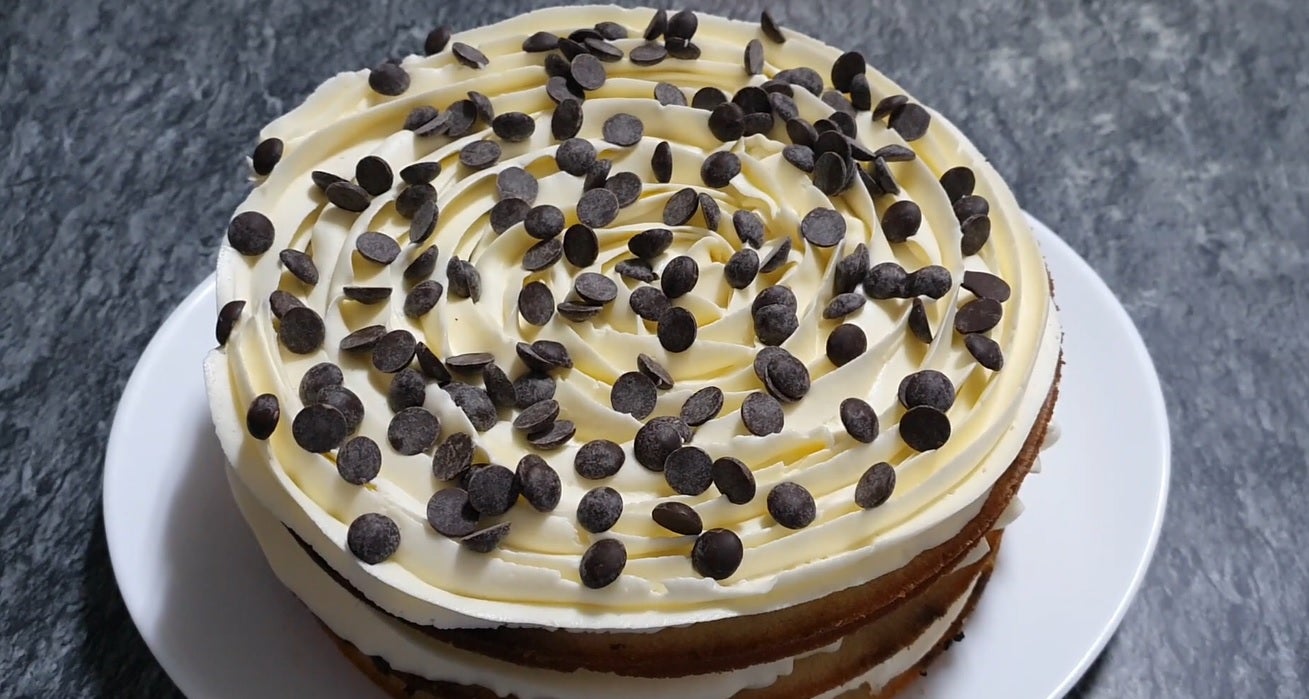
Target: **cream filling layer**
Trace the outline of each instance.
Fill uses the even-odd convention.
[[[286,156],[240,207],[268,214],[278,230],[274,248],[309,249],[323,277],[311,290],[283,274],[273,253],[251,260],[224,246],[218,264],[218,303],[245,298],[250,304],[227,345],[206,359],[206,374],[216,429],[238,479],[357,588],[395,615],[423,625],[470,627],[518,624],[592,630],[648,630],[788,607],[873,579],[952,537],[978,512],[988,490],[1017,454],[1041,409],[1058,361],[1060,336],[1039,251],[1023,216],[999,177],[967,140],[937,114],[926,137],[911,144],[919,159],[892,166],[901,188],[924,210],[923,226],[911,241],[891,247],[877,222],[892,198],[874,202],[860,185],[830,204],[803,174],[780,160],[780,143],[756,135],[728,145],[715,143],[696,109],[659,106],[649,99],[656,81],[672,81],[690,90],[712,83],[731,90],[797,65],[829,66],[839,51],[793,32],[784,46],[765,42],[766,74],[747,79],[740,65],[740,49],[759,32],[755,25],[700,14],[701,60],[640,68],[626,61],[610,64],[607,85],[587,97],[582,132],[620,172],[630,170],[652,183],[649,156],[659,139],[674,143],[674,184],[652,185],[601,234],[601,254],[592,271],[611,272],[632,233],[657,222],[665,200],[681,186],[695,186],[717,198],[726,223],[738,207],[760,212],[769,225],[764,257],[787,235],[796,248],[776,283],[789,284],[799,298],[801,327],[784,346],[808,364],[814,383],[806,400],[787,407],[785,433],[761,439],[745,433],[735,408],[759,385],[750,366],[756,347],[748,305],[764,282],[733,294],[722,280],[722,263],[740,244],[731,233],[714,235],[693,226],[676,228],[675,252],[696,257],[701,271],[697,293],[682,299],[702,323],[697,348],[680,356],[663,351],[649,327],[627,310],[628,285],[596,322],[525,326],[514,315],[518,289],[529,279],[543,279],[562,300],[571,276],[566,263],[530,276],[517,263],[531,240],[519,226],[495,237],[486,226],[497,171],[515,164],[540,177],[539,202],[571,207],[581,182],[555,172],[540,57],[519,52],[521,38],[539,29],[565,29],[614,20],[638,34],[652,11],[569,7],[542,10],[456,36],[491,56],[491,67],[479,72],[458,65],[449,54],[404,60],[413,84],[401,98],[383,98],[368,90],[366,72],[342,74],[324,83],[306,102],[264,130],[286,141]],[[515,366],[513,343],[545,338],[568,344],[578,366],[560,380],[556,397],[579,428],[574,443],[546,456],[563,478],[564,495],[556,512],[542,514],[521,505],[504,517],[514,528],[502,548],[490,556],[473,554],[429,529],[425,501],[437,488],[427,456],[400,456],[385,444],[387,378],[335,349],[342,336],[371,322],[410,330],[441,355],[491,350],[503,367]],[[386,269],[362,261],[351,252],[359,234],[376,229],[408,242],[390,192],[357,216],[326,205],[308,177],[314,169],[347,174],[368,153],[383,156],[395,170],[419,160],[440,160],[441,222],[427,243],[442,250],[436,279],[445,284],[444,263],[454,253],[478,265],[485,283],[481,303],[447,300],[418,322],[400,312],[401,272],[414,250]],[[744,460],[755,473],[761,495],[746,506],[731,506],[712,489],[700,497],[674,496],[660,475],[638,467],[630,449],[639,422],[607,409],[609,387],[640,351],[667,365],[678,384],[660,397],[655,414],[674,414],[689,394],[712,383],[727,394],[723,414],[698,430],[693,445]],[[861,326],[871,341],[866,354],[839,369],[823,357],[823,341],[833,322],[822,320],[836,260],[862,241],[875,262],[897,259],[907,268],[944,264],[957,282],[948,296],[927,306],[937,340],[927,348],[906,337],[906,302],[871,302],[847,321]],[[320,361],[338,362],[367,410],[360,432],[375,437],[385,453],[382,474],[365,488],[339,479],[332,456],[306,453],[294,443],[288,426],[300,406],[296,388],[305,369]],[[596,536],[583,531],[572,517],[579,497],[595,484],[577,479],[571,467],[577,446],[600,436],[623,444],[629,463],[609,483],[625,496],[624,516],[610,533],[626,545],[630,560],[620,580],[602,591],[588,590],[577,581],[577,560]],[[532,139],[505,147],[501,163],[481,173],[465,174],[456,162],[459,147],[489,134],[485,129],[456,141],[417,138],[398,126],[415,104],[448,105],[472,88],[490,96],[498,111],[523,110],[538,119]],[[896,389],[902,376],[926,367],[943,371],[959,388],[950,443],[936,452],[914,453],[898,439]],[[957,283],[965,269],[994,270],[1014,286],[1001,323],[991,334],[1005,351],[1006,367],[992,374],[976,365],[952,330],[954,309],[971,298]],[[745,542],[745,558],[737,574],[722,583],[696,576],[689,565],[690,540],[659,529],[648,516],[653,505],[672,498],[693,505],[709,527],[731,527]],[[992,237],[980,256],[960,258],[958,225],[936,179],[954,165],[968,165],[978,174],[977,192],[991,201]],[[325,318],[328,339],[321,350],[305,357],[288,353],[277,343],[267,297],[276,288],[292,289]],[[432,385],[424,406],[442,419],[444,432],[469,431],[489,460],[512,466],[527,449],[505,421],[478,435],[447,395]],[[383,512],[399,524],[403,544],[390,561],[363,566],[344,547],[348,522],[367,512]],[[763,494],[784,479],[805,485],[818,501],[818,519],[804,531],[785,530],[767,516]],[[814,206],[836,206],[849,224],[843,245],[826,251],[809,246],[797,233],[799,217]],[[854,485],[868,465],[882,459],[896,465],[898,486],[889,502],[869,512],[853,504]],[[853,394],[876,408],[884,431],[872,445],[856,443],[841,428],[835,405]],[[244,406],[264,391],[280,398],[284,422],[266,443],[244,432]],[[697,166],[708,152],[729,147],[743,159],[743,172],[724,190],[703,189]],[[621,111],[642,117],[647,138],[631,149],[617,149],[600,140],[600,124]],[[343,300],[342,286],[391,285],[398,295],[387,305],[361,306]],[[857,118],[865,146],[903,143],[898,135],[863,113]],[[818,118],[830,110],[799,89],[795,98],[803,117]],[[876,71],[868,70],[875,98],[904,92]]]

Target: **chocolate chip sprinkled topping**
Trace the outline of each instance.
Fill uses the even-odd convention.
[[[401,537],[398,526],[390,517],[376,513],[366,513],[354,519],[347,530],[347,548],[361,561],[370,565],[381,563],[393,555],[400,545]]]
[[[311,178],[315,185],[325,193],[327,188],[334,183],[346,181],[343,178],[331,173],[316,170],[311,172]]]
[[[633,64],[644,66],[651,66],[660,63],[668,57],[669,53],[666,47],[656,43],[648,42],[632,48],[629,54],[629,58]],[[683,97],[681,104],[685,106],[685,101]]]
[[[833,292],[838,295],[855,291],[869,274],[869,255],[867,246],[860,242],[851,253],[840,259],[837,263],[834,275]]]
[[[752,472],[744,463],[733,457],[721,457],[713,462],[711,469],[713,482],[716,488],[733,504],[744,504],[750,502],[756,494],[756,483]]]
[[[529,210],[524,219],[525,230],[531,237],[541,240],[547,240],[555,237],[563,231],[565,220],[563,212],[557,207],[547,204],[543,204],[534,207]]]
[[[638,370],[652,381],[656,388],[662,390],[666,390],[671,389],[674,383],[671,374],[660,364],[652,357],[643,353],[639,353],[637,359]]]
[[[657,181],[661,183],[667,183],[671,180],[673,165],[671,153],[671,147],[667,141],[661,141],[655,148],[652,155],[651,164],[653,173]]]
[[[857,75],[864,74],[867,68],[864,56],[858,52],[850,51],[839,56],[833,64],[831,71],[831,77],[832,85],[841,92],[849,92],[853,78]]]
[[[743,558],[743,546],[739,537],[734,533],[725,529],[718,528],[705,531],[698,536],[693,546],[691,556],[692,566],[697,574],[717,580],[726,579],[736,572]]]
[[[693,345],[698,334],[698,324],[691,312],[683,308],[677,307],[670,307],[661,314],[658,321],[657,336],[664,349],[670,352],[678,353],[686,351]]]
[[[451,47],[452,52],[459,61],[461,63],[471,68],[480,69],[488,64],[489,60],[485,54],[479,50],[467,44],[460,42],[454,42]]]
[[[878,197],[886,195],[897,195],[900,191],[899,186],[895,181],[884,158],[876,157],[870,167],[866,170],[861,170],[862,176],[871,196]]]
[[[508,376],[498,365],[491,363],[484,367],[482,371],[484,389],[495,405],[499,408],[510,409],[516,407],[516,393],[512,383]]]
[[[798,169],[806,173],[813,172],[816,166],[815,157],[811,148],[804,145],[791,144],[784,147],[782,153],[784,159],[789,163]]]
[[[459,138],[469,134],[479,115],[479,106],[471,99],[462,99],[456,101],[449,106],[445,115],[446,119],[446,134],[452,138]]]
[[[530,345],[533,352],[551,367],[558,368],[572,368],[574,365],[566,346],[556,341],[550,340],[537,340]]]
[[[588,37],[584,43],[585,48],[600,61],[609,62],[617,62],[623,58],[623,51],[613,44],[600,37]]]
[[[447,264],[446,272],[451,294],[463,298],[468,298],[475,302],[480,300],[482,287],[480,273],[473,264],[457,257],[452,257]]]
[[[818,134],[814,126],[802,118],[793,118],[786,121],[786,129],[788,137],[794,145],[799,145],[812,148],[815,144],[818,138]]]
[[[910,296],[924,296],[934,299],[940,299],[948,293],[952,284],[952,278],[948,269],[939,265],[928,265],[909,274],[907,280],[907,290]]]
[[[811,386],[811,381],[807,366],[788,352],[775,354],[764,366],[764,382],[769,394],[780,401],[790,403],[799,401],[807,394]]]
[[[607,538],[594,542],[581,557],[579,565],[579,577],[583,585],[591,589],[600,589],[612,584],[621,574],[627,562],[627,554],[625,546],[617,539]]]
[[[716,200],[708,193],[704,192],[700,192],[697,197],[700,211],[704,219],[705,228],[710,231],[717,232],[721,219],[721,211]]]
[[[386,96],[397,96],[403,94],[410,87],[410,76],[402,67],[394,63],[383,62],[370,70],[368,81],[370,88],[376,93]]]
[[[495,359],[493,354],[486,352],[469,352],[455,355],[448,357],[445,363],[452,370],[458,373],[469,374],[481,372],[486,367],[493,363]]]
[[[867,349],[867,337],[863,330],[857,325],[846,323],[837,327],[829,334],[825,348],[827,357],[837,366],[843,366],[864,353]]]
[[[822,315],[824,319],[835,319],[842,318],[853,313],[863,307],[866,302],[866,296],[858,293],[849,292],[836,295],[823,310]]]
[[[553,294],[548,285],[540,281],[533,281],[522,288],[518,297],[518,309],[524,320],[530,324],[538,326],[545,326],[553,315],[555,302]]]
[[[480,432],[484,432],[494,426],[498,419],[496,409],[488,394],[482,388],[459,382],[451,382],[442,388],[450,395],[452,400],[465,414],[475,429]]]
[[[906,409],[926,405],[943,412],[948,411],[955,401],[955,389],[949,378],[939,371],[928,369],[908,375],[899,384],[897,395],[899,401]]]
[[[415,354],[420,371],[426,376],[434,381],[440,386],[444,386],[451,381],[452,377],[448,369],[425,344],[418,342],[416,346]]]
[[[734,229],[738,237],[744,244],[757,249],[762,245],[764,238],[764,223],[757,213],[741,209],[733,213],[732,220]]]
[[[657,322],[664,311],[668,309],[670,303],[667,297],[659,288],[651,286],[644,286],[633,290],[629,297],[629,305],[636,314],[644,320]]]
[[[424,242],[434,231],[439,215],[439,209],[434,198],[422,203],[414,214],[411,221],[409,231],[410,242],[416,245]]]
[[[391,237],[375,231],[369,231],[360,235],[355,242],[355,248],[364,258],[381,265],[387,265],[394,261],[400,252],[400,245]]]
[[[989,239],[991,230],[991,221],[987,215],[973,215],[962,222],[961,227],[962,236],[960,249],[962,255],[967,256],[977,254]]]
[[[280,419],[280,407],[277,395],[265,393],[257,396],[251,403],[246,414],[246,423],[247,429],[251,436],[258,440],[266,440],[272,435]]]
[[[321,362],[308,369],[302,377],[298,387],[298,395],[302,403],[307,405],[319,402],[319,394],[326,388],[330,386],[339,386],[343,384],[344,376],[340,368],[331,362]]]
[[[254,149],[251,160],[253,170],[257,175],[264,176],[269,175],[282,157],[284,146],[282,140],[274,137],[263,140]]]
[[[727,95],[721,90],[712,86],[706,86],[696,91],[693,95],[691,101],[691,106],[697,109],[709,111],[728,101]]]
[[[570,61],[580,55],[586,54],[588,51],[586,46],[582,43],[586,37],[586,30],[576,30],[567,38],[560,38],[558,48],[562,55]]]
[[[588,53],[584,53],[576,56],[570,60],[571,75],[574,81],[585,90],[590,91],[596,90],[603,86],[606,80],[606,72],[598,57]]]
[[[584,272],[578,276],[574,282],[574,292],[585,302],[592,305],[603,305],[611,302],[617,297],[617,286],[614,281],[603,275],[591,272]]]
[[[343,295],[348,299],[366,305],[371,305],[385,302],[391,297],[391,287],[383,287],[346,286],[342,288]]]
[[[702,521],[698,513],[692,508],[684,503],[678,502],[663,502],[654,506],[652,510],[652,518],[655,523],[668,530],[680,535],[697,535],[702,531],[703,527]]]
[[[387,333],[385,326],[379,325],[371,325],[352,332],[345,336],[339,343],[339,349],[344,352],[371,351],[379,339]]]
[[[938,449],[948,441],[951,433],[951,425],[947,415],[933,407],[924,405],[912,408],[904,414],[899,425],[900,436],[906,444],[917,451],[922,452]]]
[[[664,34],[667,28],[668,22],[667,12],[663,9],[658,9],[652,17],[643,33],[643,38],[648,41],[652,41],[658,38]]]
[[[970,168],[963,166],[958,166],[948,170],[941,176],[939,181],[946,194],[947,198],[952,204],[964,197],[973,193],[976,182],[975,174]]]
[[[633,453],[638,462],[644,467],[652,471],[662,471],[668,455],[683,444],[684,440],[678,429],[674,425],[656,418],[639,428],[633,440]]]
[[[294,249],[284,249],[279,254],[279,259],[282,263],[284,268],[303,283],[312,286],[318,282],[319,274],[315,264],[309,255]]]
[[[599,159],[590,166],[584,176],[583,187],[583,191],[588,191],[593,189],[602,188],[607,181],[612,167],[612,161],[609,159]]]
[[[701,167],[701,178],[707,186],[717,188],[726,187],[732,178],[736,177],[741,171],[740,159],[736,154],[729,151],[719,151],[708,155]]]
[[[747,44],[744,51],[744,64],[747,75],[757,75],[763,73],[764,61],[763,47],[761,42],[757,39],[752,39]]]
[[[699,426],[717,417],[721,411],[724,401],[724,394],[720,388],[713,386],[708,386],[695,392],[685,401],[680,411],[680,418],[688,425],[694,427]]]
[[[416,347],[416,340],[408,330],[398,329],[386,333],[377,339],[372,349],[372,363],[377,370],[386,373],[394,373],[399,371],[409,364],[413,357]]]
[[[931,121],[930,113],[924,108],[918,104],[908,103],[891,112],[889,126],[897,131],[907,141],[913,141],[925,136]]]
[[[435,415],[420,407],[408,407],[394,415],[389,424],[387,431],[387,438],[390,445],[397,453],[404,455],[413,455],[424,452],[435,444],[440,434],[440,421]]]
[[[843,400],[839,408],[839,416],[844,428],[850,436],[862,443],[872,443],[879,433],[879,424],[876,412],[868,403],[858,398],[851,397]]]
[[[429,32],[425,39],[424,46],[424,52],[427,57],[439,53],[445,49],[452,35],[451,28],[447,25],[440,25]]]
[[[887,208],[882,217],[881,224],[887,240],[892,243],[902,243],[917,233],[922,221],[921,209],[916,203],[910,200],[902,200],[896,202]]]
[[[733,289],[742,289],[750,285],[754,280],[759,272],[760,264],[758,254],[750,248],[742,248],[734,253],[725,265],[723,273],[726,281]]]
[[[511,522],[502,522],[486,528],[481,529],[459,539],[460,544],[466,548],[477,553],[489,553],[497,548],[509,534],[511,529]]]
[[[497,142],[488,140],[479,140],[467,144],[460,150],[459,157],[460,163],[473,170],[482,170],[494,165],[500,158],[502,151],[500,146]]]
[[[755,334],[761,343],[771,346],[780,345],[795,332],[799,324],[795,311],[777,304],[763,307],[758,312],[753,314]]]
[[[424,280],[432,274],[435,270],[440,250],[434,245],[424,250],[406,267],[403,273],[404,278],[411,281]]]
[[[882,300],[894,298],[904,298],[908,296],[908,276],[905,270],[898,264],[894,262],[884,262],[873,266],[865,277],[863,283],[863,290],[871,299]]]
[[[577,213],[580,223],[595,228],[603,227],[613,222],[617,215],[620,207],[620,203],[617,196],[613,191],[602,187],[584,192],[577,205]]]
[[[579,138],[568,138],[557,147],[555,155],[556,163],[562,171],[575,176],[584,176],[596,160],[597,155],[595,148],[589,141]]]
[[[674,14],[669,18],[665,34],[666,38],[677,38],[689,40],[693,38],[698,26],[698,19],[692,10],[684,9]]]
[[[986,332],[995,327],[999,322],[1002,316],[1002,308],[1000,303],[994,299],[982,298],[967,303],[956,312],[954,323],[956,331],[963,334]]]
[[[665,82],[658,82],[654,89],[654,98],[662,105],[687,106],[687,101],[685,95],[681,89],[675,85]]]
[[[870,467],[861,477],[856,486],[855,493],[855,501],[861,508],[868,509],[874,508],[885,503],[893,493],[896,482],[895,470],[889,463],[879,462]]]
[[[234,300],[225,304],[218,313],[215,328],[215,336],[219,346],[224,346],[229,338],[246,304],[244,300]]]
[[[815,187],[828,196],[834,196],[838,194],[844,189],[847,177],[846,161],[836,153],[830,152],[825,152],[818,157],[813,166],[814,182]]]
[[[382,454],[376,442],[365,436],[357,436],[346,442],[339,450],[336,461],[338,473],[343,480],[354,485],[362,485],[371,481],[379,474],[382,463]]]
[[[704,450],[693,446],[682,446],[670,453],[664,462],[664,473],[666,482],[675,492],[685,495],[698,495],[706,491],[712,483],[712,459]]]
[[[570,301],[564,301],[557,305],[556,309],[560,315],[569,320],[575,322],[582,322],[595,317],[600,313],[602,307]]]
[[[489,213],[489,220],[493,231],[500,234],[518,224],[523,222],[532,207],[528,202],[517,198],[506,198],[499,201],[492,207]]]
[[[888,116],[908,103],[908,98],[904,95],[891,95],[880,100],[874,108],[871,115],[873,120],[879,120]]]
[[[643,373],[638,371],[629,371],[619,376],[612,386],[610,394],[611,407],[617,412],[629,414],[639,420],[646,418],[654,410],[657,399],[657,390],[653,381]]]
[[[406,367],[392,377],[387,395],[388,405],[393,412],[398,412],[406,408],[421,406],[425,399],[426,381],[420,372],[410,367]]]
[[[594,28],[604,39],[611,41],[628,38],[629,34],[628,30],[623,25],[610,21],[603,21],[596,24]]]
[[[580,130],[583,120],[582,103],[576,99],[564,99],[558,103],[552,115],[551,124],[551,132],[556,139],[563,140],[575,137]]]
[[[982,334],[969,334],[964,337],[965,347],[980,365],[993,371],[998,371],[1002,369],[1004,363],[1002,350],[997,342]]]
[[[781,44],[786,42],[786,37],[782,32],[780,26],[766,9],[761,12],[760,21],[761,29],[765,36],[775,43]]]
[[[495,116],[491,123],[493,131],[500,138],[508,142],[515,143],[527,140],[535,132],[535,122],[532,117],[521,112],[508,112]]]
[[[774,398],[763,392],[752,392],[743,402],[740,409],[740,415],[745,426],[750,433],[757,436],[763,436],[781,432],[784,422],[784,414],[780,403]]]
[[[574,466],[577,474],[583,478],[591,480],[597,480],[611,477],[618,473],[625,461],[625,453],[619,445],[609,440],[593,440],[579,448],[574,459]]]
[[[278,330],[278,338],[286,349],[296,354],[309,354],[320,348],[325,338],[325,327],[321,318],[314,310],[302,306],[288,309],[282,316]]]
[[[917,339],[926,344],[930,344],[933,339],[933,335],[923,302],[915,296],[912,300],[907,322],[908,329]]]
[[[426,509],[427,520],[434,530],[447,537],[456,538],[466,536],[476,530],[479,514],[470,504],[468,493],[462,489],[453,487],[439,490],[429,499]]]
[[[800,226],[801,235],[809,242],[818,247],[831,247],[837,244],[844,237],[846,230],[846,223],[844,217],[838,212],[832,209],[819,207],[812,210],[802,219]]]
[[[602,486],[591,490],[584,494],[579,501],[576,514],[579,524],[588,531],[594,533],[599,533],[609,530],[618,520],[621,515],[623,507],[623,498],[615,489],[606,486]]]
[[[767,508],[770,514],[778,524],[791,529],[802,529],[812,523],[816,517],[816,506],[813,496],[802,486],[793,482],[783,482],[772,488],[767,497]]]
[[[238,252],[247,256],[253,256],[260,255],[270,249],[274,241],[275,233],[272,222],[262,213],[255,211],[246,211],[239,214],[231,220],[227,233],[228,242]]]
[[[602,127],[602,135],[605,141],[623,147],[632,146],[640,141],[644,132],[644,126],[640,119],[632,115],[624,113],[620,113],[607,118]]]
[[[365,409],[362,402],[356,394],[343,386],[337,385],[324,387],[318,394],[318,402],[337,409],[344,417],[346,425],[346,433],[351,434],[356,432],[365,414]]]
[[[557,48],[559,41],[559,37],[552,33],[544,31],[536,31],[524,40],[521,47],[524,52],[535,53],[551,51]]]
[[[270,293],[269,300],[270,307],[274,317],[280,319],[291,309],[305,306],[298,298],[288,292],[278,289]]]
[[[694,258],[684,255],[673,258],[665,265],[661,277],[661,286],[666,296],[670,299],[680,298],[695,288],[699,278],[699,268]]]
[[[628,240],[628,249],[636,256],[645,259],[652,259],[666,251],[673,241],[673,233],[666,228],[653,228],[640,232]]]
[[[540,512],[549,512],[556,508],[561,498],[562,490],[560,476],[543,458],[535,454],[527,454],[518,462],[516,470],[516,479],[520,485],[522,497],[535,509]]]
[[[744,112],[739,106],[731,102],[725,102],[713,108],[708,119],[708,126],[711,133],[717,139],[724,142],[730,142],[741,138],[744,133]]]
[[[685,224],[692,218],[698,207],[698,199],[696,190],[688,187],[680,190],[667,200],[663,211],[662,220],[666,226],[679,226]]]
[[[953,202],[953,210],[957,219],[961,222],[966,221],[975,216],[986,216],[989,212],[989,204],[986,199],[978,195],[969,194]]]
[[[369,194],[373,196],[379,196],[390,190],[394,180],[393,172],[389,164],[383,159],[377,156],[371,155],[363,157],[356,165],[356,179],[359,185]]]
[[[492,517],[501,515],[509,511],[518,499],[521,487],[513,471],[501,465],[491,464],[472,469],[468,477],[467,488],[469,504],[482,515]]]
[[[543,67],[548,78],[561,77],[570,77],[571,70],[569,60],[560,53],[550,53],[545,56]]]
[[[530,371],[515,378],[513,382],[515,397],[515,407],[521,410],[525,409],[539,402],[553,398],[556,387],[555,379],[546,373],[537,371]]]
[[[1010,285],[998,276],[985,272],[973,270],[965,271],[961,285],[979,298],[990,298],[1002,303],[1010,298],[1011,292]]]
[[[292,435],[297,444],[306,451],[313,453],[324,453],[336,448],[344,440],[348,433],[346,420],[342,412],[329,405],[319,404],[306,407],[295,416],[292,425]]]
[[[433,476],[439,480],[447,481],[456,479],[470,468],[474,452],[474,446],[471,436],[462,432],[456,432],[447,437],[436,449],[433,456],[432,469]]]

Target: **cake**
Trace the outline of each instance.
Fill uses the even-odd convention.
[[[264,130],[251,158],[255,187],[231,220],[217,261],[218,345],[204,362],[208,392],[233,494],[277,577],[308,607],[347,657],[394,697],[885,697],[900,691],[956,638],[995,566],[1004,528],[1022,510],[1016,495],[1046,439],[1057,394],[1061,339],[1050,279],[1033,234],[1004,181],[960,131],[852,53],[781,27],[767,12],[752,23],[685,11],[561,6],[465,32],[432,31],[421,55],[334,77]]]

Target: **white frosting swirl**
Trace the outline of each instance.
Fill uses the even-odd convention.
[[[1043,404],[1058,362],[1059,335],[1041,254],[1009,190],[971,144],[938,114],[924,138],[908,144],[865,111],[857,117],[860,141],[871,149],[894,143],[913,147],[918,159],[891,165],[902,194],[874,199],[858,184],[832,201],[780,156],[785,135],[720,143],[708,132],[704,110],[660,105],[650,98],[656,81],[673,82],[688,92],[710,84],[730,93],[793,66],[811,66],[825,74],[839,51],[793,32],[781,46],[765,40],[765,75],[750,77],[742,68],[742,51],[759,26],[700,14],[695,40],[704,53],[695,63],[670,59],[651,67],[607,62],[608,82],[586,97],[581,135],[614,162],[612,172],[635,171],[646,182],[642,197],[599,233],[602,253],[590,270],[611,275],[633,233],[658,225],[665,200],[686,185],[715,197],[725,220],[717,236],[691,224],[679,228],[671,255],[690,254],[701,266],[696,292],[677,301],[700,321],[699,341],[688,353],[669,354],[627,304],[631,283],[619,282],[619,298],[594,320],[532,327],[517,318],[517,292],[531,279],[545,280],[561,301],[578,270],[564,263],[530,274],[518,262],[533,240],[518,226],[497,237],[488,224],[497,171],[517,164],[540,178],[539,203],[555,204],[572,220],[582,181],[556,169],[541,55],[521,52],[522,39],[537,30],[566,31],[614,21],[638,36],[653,11],[603,7],[544,9],[454,37],[486,52],[491,64],[481,71],[462,66],[448,53],[402,61],[413,83],[401,97],[385,98],[369,90],[366,71],[338,75],[262,133],[285,141],[285,156],[239,209],[265,213],[277,230],[273,252],[249,258],[224,245],[218,264],[218,302],[247,299],[247,310],[227,344],[208,357],[206,370],[216,428],[237,476],[266,507],[373,602],[409,621],[451,628],[520,624],[592,630],[649,630],[792,606],[898,569],[919,553],[951,538],[978,511],[992,485],[1018,453]],[[551,338],[567,345],[577,366],[559,377],[556,399],[579,430],[570,445],[544,455],[564,480],[559,508],[545,515],[521,504],[503,518],[513,529],[498,551],[481,556],[432,531],[425,518],[425,503],[436,489],[430,455],[402,456],[386,446],[388,376],[336,350],[342,336],[373,322],[409,330],[442,355],[490,351],[502,367],[516,367],[515,342]],[[609,409],[609,388],[619,374],[634,369],[639,351],[663,361],[677,385],[660,395],[654,415],[676,414],[685,398],[702,386],[717,385],[727,396],[721,416],[698,429],[693,443],[715,456],[735,456],[753,469],[760,493],[749,505],[731,505],[712,488],[701,496],[674,496],[661,475],[639,467],[630,450],[639,421]],[[824,356],[825,335],[838,323],[820,318],[831,292],[835,262],[862,241],[875,262],[897,260],[909,270],[936,263],[949,269],[955,282],[946,297],[927,306],[936,341],[925,347],[906,332],[908,301],[872,301],[846,320],[866,331],[869,351],[839,369]],[[332,456],[307,453],[291,437],[290,420],[301,408],[296,388],[305,370],[321,361],[337,362],[367,410],[360,430],[383,446],[382,473],[366,487],[339,478]],[[787,407],[784,433],[760,439],[747,433],[736,410],[747,394],[762,389],[751,367],[758,350],[748,306],[761,287],[776,283],[789,285],[800,301],[800,328],[783,346],[806,363],[814,381],[806,399]],[[396,171],[413,162],[439,160],[440,224],[416,250],[393,204],[400,184],[355,215],[328,204],[309,178],[314,169],[349,175],[364,155],[381,156]],[[626,509],[609,536],[623,540],[630,560],[618,581],[600,591],[580,585],[579,555],[598,537],[579,528],[574,513],[580,496],[597,484],[579,479],[571,468],[577,446],[597,437],[617,441],[627,452],[627,464],[608,484],[622,493]],[[412,107],[430,104],[443,109],[472,89],[488,95],[498,112],[522,111],[536,118],[536,133],[521,143],[502,143],[504,157],[489,170],[470,172],[456,162],[461,146],[492,135],[484,123],[463,139],[421,138],[399,127]],[[903,376],[927,367],[946,373],[958,388],[951,441],[938,451],[915,453],[898,436],[896,390]],[[991,270],[1013,285],[1003,319],[990,334],[1005,351],[1005,369],[991,373],[976,364],[952,329],[954,311],[971,296],[957,285],[965,269]],[[694,506],[709,527],[731,528],[746,546],[740,570],[722,582],[696,576],[689,563],[690,539],[673,535],[651,522],[651,507],[674,498]],[[401,313],[404,263],[430,244],[441,249],[436,279],[446,285],[445,262],[454,254],[477,265],[484,285],[480,302],[448,297],[417,322]],[[741,244],[731,232],[730,215],[740,207],[758,212],[768,224],[763,258],[787,235],[795,247],[784,270],[735,292],[723,281],[723,263]],[[992,236],[981,254],[964,259],[959,252],[960,229],[937,178],[957,164],[971,167],[991,208]],[[444,433],[469,432],[490,461],[512,467],[530,448],[505,420],[480,435],[442,389],[429,385],[424,407],[440,417]],[[282,287],[323,315],[327,342],[311,355],[291,355],[278,342],[267,297]],[[369,567],[344,547],[348,523],[367,512],[385,513],[401,528],[402,546],[388,561]],[[800,483],[817,499],[818,519],[797,532],[777,525],[766,512],[764,495],[782,480]],[[820,205],[841,211],[849,231],[836,249],[817,249],[799,237],[799,219]],[[880,460],[896,466],[897,490],[886,504],[866,512],[854,504],[853,487],[868,466]],[[872,444],[861,444],[843,432],[836,406],[850,395],[864,398],[877,410],[883,430]],[[880,213],[898,199],[912,199],[923,209],[922,227],[908,242],[891,246],[880,229]],[[279,396],[283,422],[268,441],[253,440],[244,429],[245,407],[261,392]],[[356,238],[369,230],[395,236],[406,252],[387,268],[361,261],[352,252]],[[706,154],[724,148],[740,155],[743,172],[722,190],[704,187],[698,170]],[[620,149],[599,138],[606,117],[629,113],[645,122],[644,140]],[[323,278],[310,289],[283,272],[274,250],[309,250]],[[675,165],[671,184],[654,184],[649,157],[660,139],[672,142]],[[342,299],[344,285],[394,287],[389,304],[364,306]],[[795,102],[810,121],[831,113],[819,99],[797,88]],[[870,68],[873,101],[904,91]],[[626,52],[641,41],[615,41]]]

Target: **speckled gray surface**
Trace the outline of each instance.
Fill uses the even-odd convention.
[[[1146,584],[1117,636],[1076,691],[1077,697],[1302,697],[1309,677],[1309,568],[1301,540],[1309,527],[1309,434],[1303,412],[1309,400],[1309,252],[1309,5],[1296,1],[1041,2],[880,0],[874,10],[849,0],[773,1],[774,12],[786,25],[865,52],[874,63],[959,123],[1008,177],[1024,206],[1064,236],[1116,290],[1144,334],[1164,383],[1174,434],[1174,474],[1168,522]],[[11,0],[0,5],[4,66],[0,85],[0,429],[0,693],[9,696],[166,696],[176,692],[136,633],[113,582],[100,517],[100,470],[114,406],[137,357],[170,308],[209,273],[228,216],[243,194],[243,160],[260,126],[297,102],[326,76],[418,48],[427,29],[443,21],[463,29],[521,11],[528,1],[352,3],[325,0],[140,3]],[[746,18],[758,12],[754,2],[702,0],[697,8]]]

